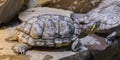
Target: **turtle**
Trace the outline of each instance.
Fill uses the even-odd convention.
[[[102,21],[101,22],[100,28],[99,26],[96,32],[98,33],[107,34],[107,36],[105,38],[106,44],[111,45],[114,40],[116,40],[116,37],[120,36],[120,12],[119,14],[120,10],[120,4],[114,4],[112,5],[99,7],[95,9],[94,9],[91,11],[85,14],[74,14],[73,13],[72,18],[77,18],[79,22],[84,23],[93,22],[98,20]]]
[[[25,54],[28,49],[30,49],[35,46],[40,47],[40,46],[43,47],[53,47],[57,48],[65,46],[69,46],[71,45],[72,52],[73,51],[80,51],[82,50],[79,45],[80,45],[79,41],[78,40],[81,34],[81,32],[88,34],[89,32],[93,32],[94,30],[100,26],[100,21],[98,21],[91,23],[85,25],[83,29],[82,27],[84,26],[81,26],[71,18],[66,16],[60,15],[54,14],[56,15],[50,14],[44,14],[42,15],[38,15],[40,16],[33,17],[27,20],[22,22],[19,26],[17,26],[13,35],[13,36],[8,37],[7,40],[13,41],[14,40],[18,40],[19,43],[13,46],[12,49],[15,53],[21,54]]]

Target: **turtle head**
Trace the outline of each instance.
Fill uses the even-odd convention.
[[[81,30],[86,32],[84,33],[91,34],[97,31],[97,27],[98,29],[101,24],[101,20],[97,20],[91,19],[90,20],[89,15],[85,14],[79,14],[73,13],[71,16],[72,19],[77,23],[78,23],[83,30]]]
[[[100,26],[101,25],[101,21],[99,20],[95,22],[89,27],[91,27],[89,33],[87,34],[91,34],[97,31],[97,30]]]

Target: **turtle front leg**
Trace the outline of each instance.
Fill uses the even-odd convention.
[[[12,49],[15,53],[20,54],[25,54],[27,50],[31,48],[32,47],[28,45],[23,43],[19,43],[21,44],[17,44],[12,47]]]
[[[112,33],[106,37],[106,40],[105,38],[106,44],[107,44],[111,45],[113,41],[114,41],[116,36],[117,36],[117,32],[114,32]]]
[[[8,37],[8,38],[5,39],[9,41],[14,41],[18,40],[18,36],[19,32],[16,30],[13,35]]]
[[[83,45],[82,45],[79,39],[78,39],[74,41],[71,46],[72,51],[77,52],[81,52],[87,50],[89,50]]]

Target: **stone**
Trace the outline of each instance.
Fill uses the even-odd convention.
[[[68,10],[59,9],[46,7],[38,7],[34,8],[31,8],[24,11],[20,13],[19,14],[19,19],[22,21],[27,20],[35,16],[41,15],[44,14],[54,14],[66,16],[70,17],[73,12]]]
[[[102,0],[68,0],[70,1],[66,0],[53,0],[49,2],[50,3],[45,6],[56,8],[59,8],[73,11],[79,13],[86,13],[91,10],[97,7]]]
[[[47,7],[58,8],[62,9],[69,10],[79,13],[86,13],[95,8],[98,7],[98,6],[101,2],[103,0],[68,0],[70,1],[64,0],[29,0],[28,5],[27,3],[28,8],[42,7]],[[66,4],[66,2],[67,2],[67,3]],[[87,9],[86,10],[86,8],[87,8]]]
[[[73,59],[78,60],[84,60],[91,59],[91,56],[90,56],[88,51],[83,51],[85,52],[80,53],[69,51],[51,51],[53,52],[47,51],[40,51],[42,52],[38,51],[40,52],[34,51],[29,51],[29,53],[28,51],[26,55],[31,56],[30,59],[31,60],[75,60]]]
[[[98,51],[95,53],[92,52],[94,51],[91,52],[94,57],[94,60],[120,60],[120,43],[119,45],[120,42],[118,38],[117,40],[115,40],[113,44],[107,47],[105,50],[101,51],[98,52]]]
[[[28,4],[28,8],[32,8],[39,7],[43,6],[49,3],[51,1],[49,0],[29,0]]]
[[[120,0],[114,0],[108,1],[110,0],[103,0],[101,4],[98,6],[99,8],[106,7],[113,5],[118,5],[119,7],[120,3]]]
[[[24,1],[26,0],[0,0],[0,24],[3,23],[10,21],[21,9],[24,5]]]

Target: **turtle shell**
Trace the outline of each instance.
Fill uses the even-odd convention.
[[[71,18],[64,16],[59,15],[55,15],[45,14],[46,15],[42,15],[35,17],[34,17],[30,19],[25,21],[15,29],[17,30],[21,33],[18,36],[19,40],[20,40],[30,45],[37,46],[49,46],[53,47],[55,46],[59,47],[62,46],[69,45],[68,43],[72,42],[75,38],[76,37],[80,34],[81,30],[80,32],[80,28],[78,24],[74,22]]]
[[[97,33],[98,32],[103,33],[107,33],[108,32],[109,33],[116,30],[116,28],[117,30],[120,25],[120,12],[119,14],[120,10],[120,6],[116,5],[112,5],[110,6],[109,6],[97,8],[88,13],[89,17],[90,15],[89,20],[91,21],[92,19],[92,22],[96,20],[100,20],[101,22],[100,28],[99,26]],[[120,29],[120,28],[119,27],[119,29]]]

